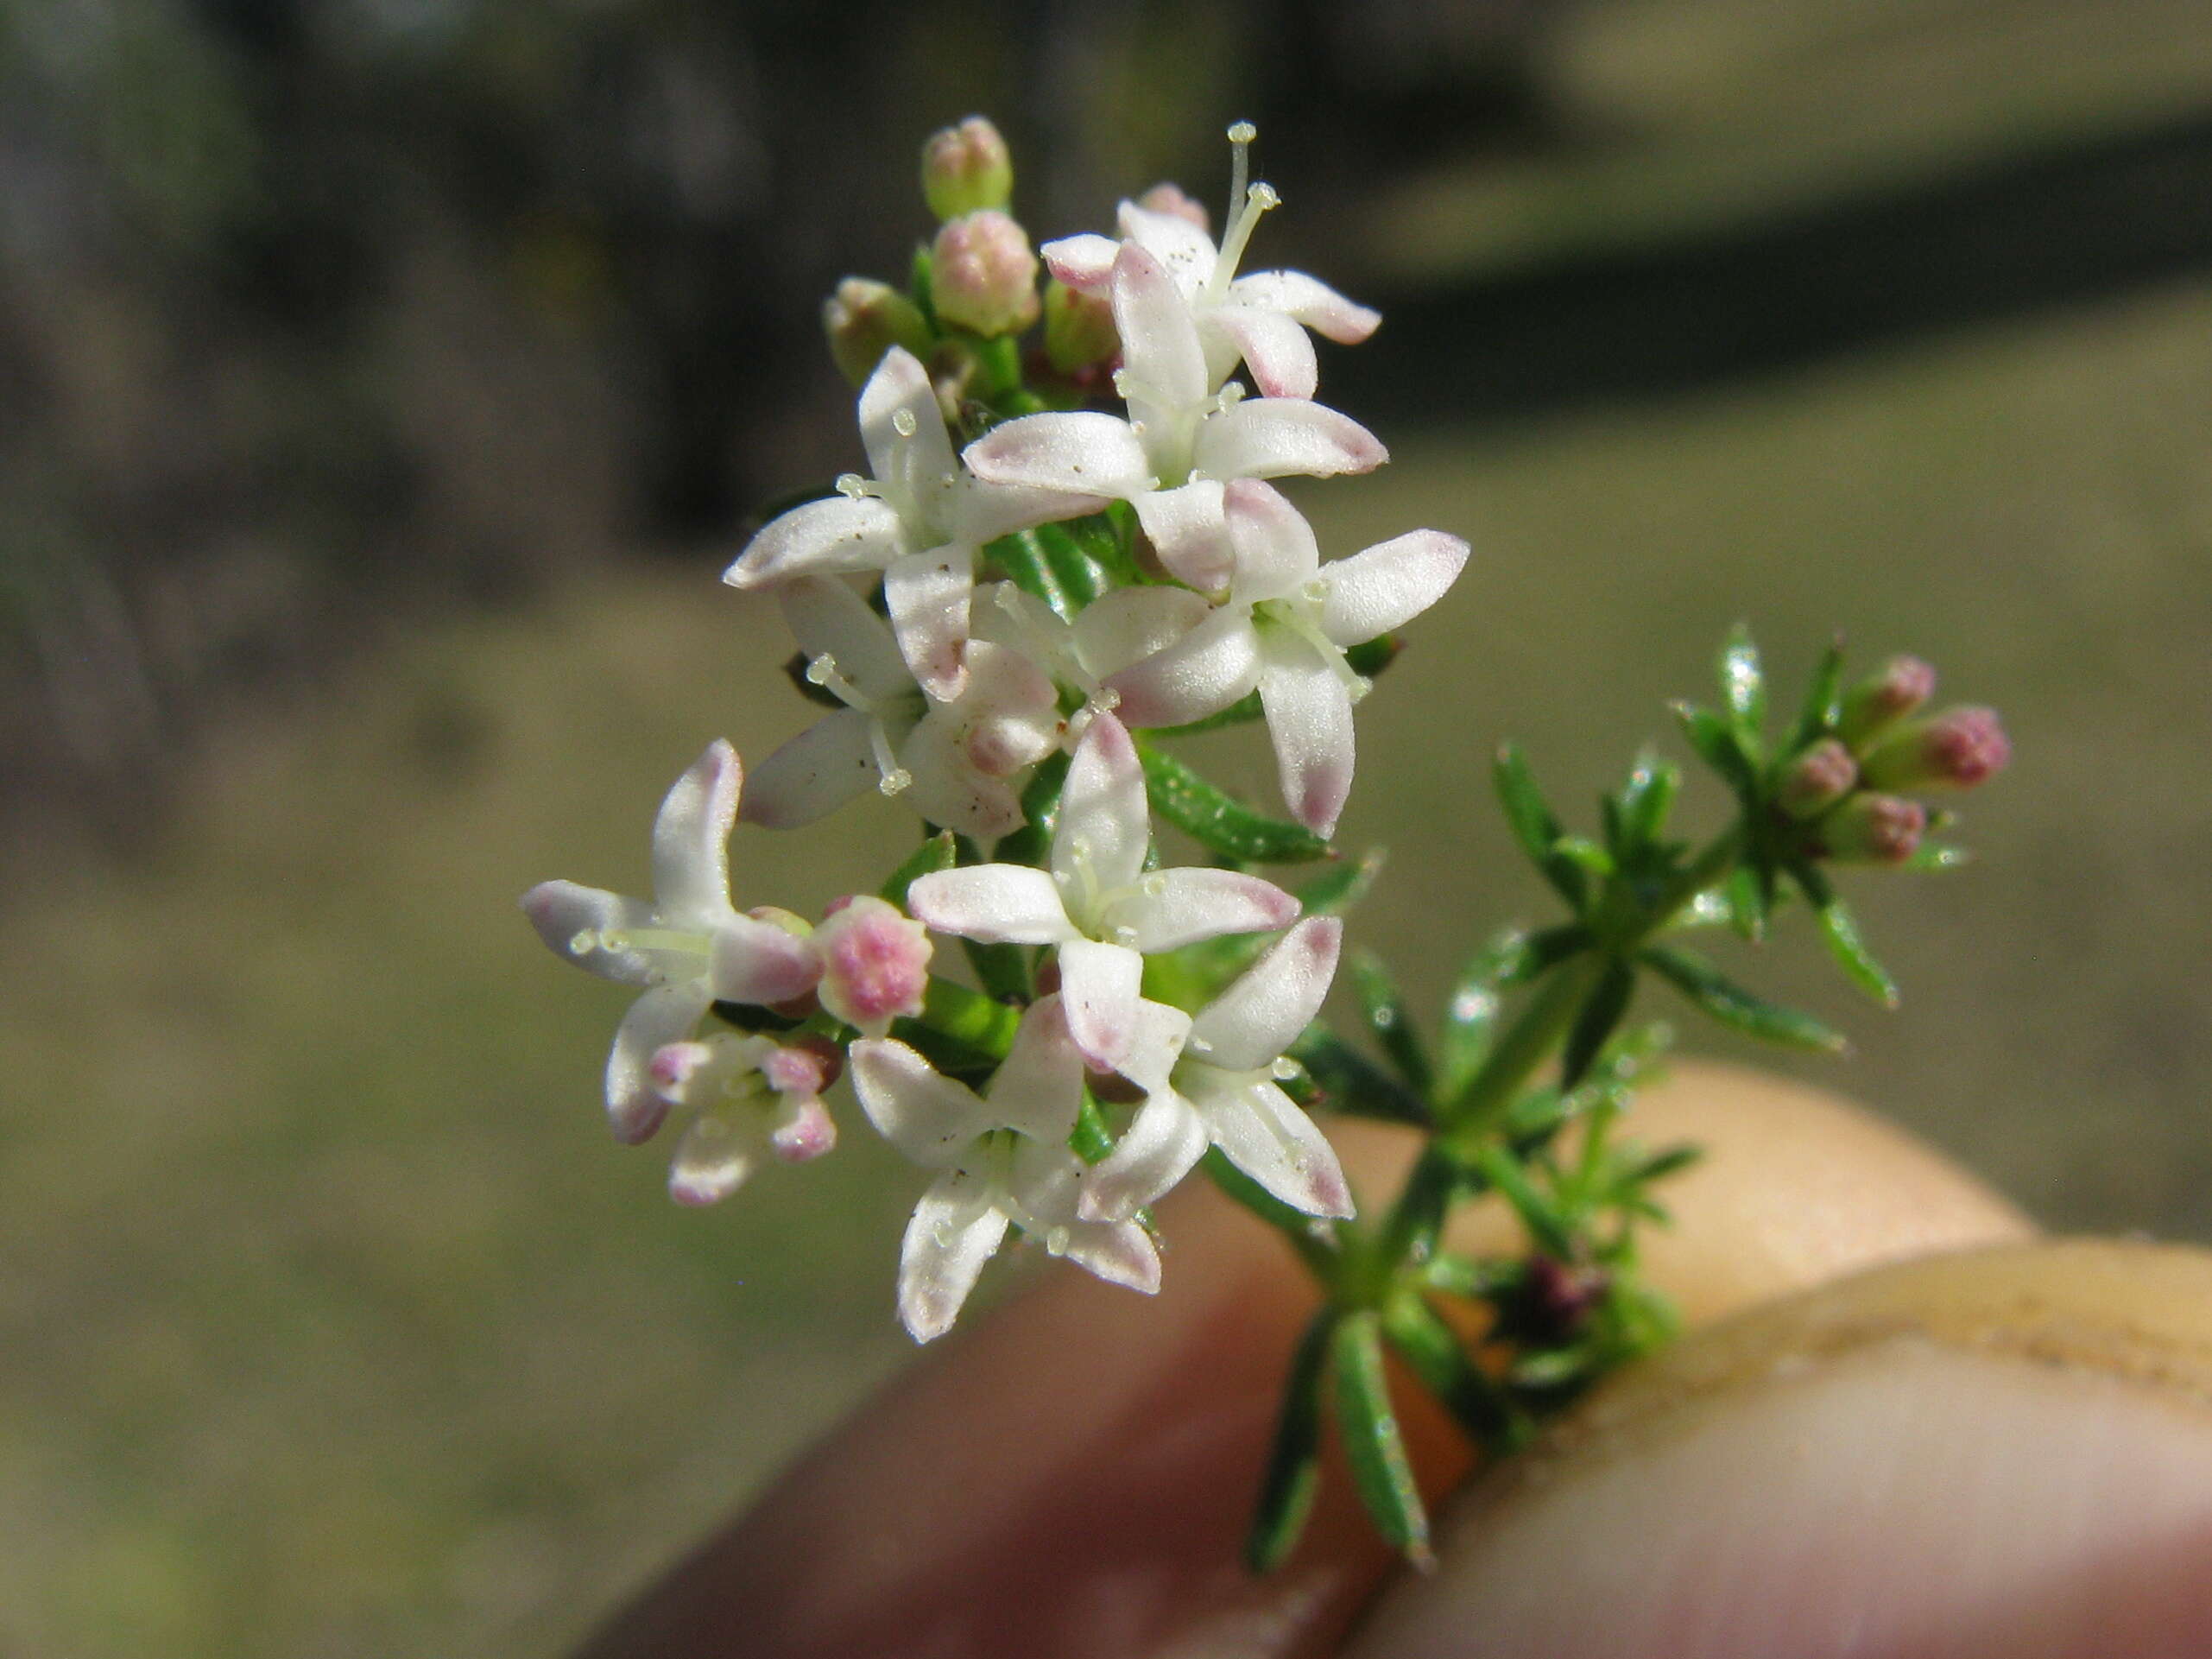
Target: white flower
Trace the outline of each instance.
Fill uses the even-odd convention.
[[[1334,974],[1343,928],[1337,918],[1312,918],[1299,923],[1196,1017],[1151,1001],[1141,1004],[1134,1041],[1120,1070],[1147,1092],[1146,1102],[1109,1159],[1087,1173],[1081,1214],[1100,1220],[1124,1218],[1160,1198],[1196,1164],[1210,1143],[1269,1193],[1300,1211],[1320,1217],[1347,1218],[1353,1213],[1349,1190],[1336,1153],[1311,1121],[1279,1086],[1285,1051],[1318,1012]]]
[[[778,594],[785,617],[810,663],[808,676],[845,705],[781,746],[757,769],[743,815],[771,828],[790,828],[813,822],[875,782],[884,794],[902,796],[927,820],[981,839],[1003,836],[1022,823],[1018,789],[1023,772],[1059,745],[1062,727],[1054,687],[1046,674],[1008,648],[972,641],[962,693],[948,703],[930,700],[907,669],[885,624],[842,580],[804,576],[787,582]]]
[[[833,1046],[782,1046],[765,1036],[722,1033],[701,1041],[666,1044],[653,1055],[649,1073],[657,1092],[671,1106],[689,1109],[694,1115],[675,1149],[669,1177],[670,1195],[679,1204],[714,1204],[741,1187],[767,1158],[794,1165],[825,1155],[835,1147],[836,1129],[818,1096],[836,1078],[838,1066]]]
[[[1384,446],[1363,427],[1338,412],[1299,397],[1237,398],[1234,386],[1216,393],[1197,322],[1172,275],[1141,244],[1126,241],[1115,259],[1111,295],[1125,363],[1115,382],[1128,407],[1128,420],[1090,411],[1040,414],[1008,421],[968,447],[964,458],[975,476],[992,484],[1128,500],[1168,571],[1193,587],[1212,592],[1227,579],[1227,552],[1222,522],[1223,480],[1298,474],[1320,476],[1368,472],[1387,459]]]
[[[781,584],[794,577],[883,570],[884,594],[901,651],[916,679],[939,700],[951,700],[961,690],[975,549],[1012,529],[1097,510],[1106,502],[982,483],[959,468],[928,373],[912,352],[894,346],[861,391],[858,406],[862,433],[875,478],[843,477],[837,497],[803,503],[765,524],[724,574],[724,581],[746,591]]]
[[[1056,682],[1083,698],[1084,707],[1068,720],[1064,744],[1071,753],[1094,717],[1115,708],[1120,696],[1103,683],[1109,676],[1172,645],[1210,613],[1205,598],[1179,586],[1151,585],[1113,589],[1083,608],[1071,622],[1065,621],[1043,600],[1008,581],[977,588],[975,636],[1014,649]]]
[[[739,805],[743,775],[737,755],[726,741],[717,740],[674,784],[660,809],[653,836],[654,900],[627,897],[563,881],[543,883],[524,896],[521,906],[549,948],[596,975],[647,989],[619,1026],[606,1070],[607,1107],[616,1137],[631,1143],[649,1138],[664,1118],[667,1105],[653,1086],[648,1067],[655,1051],[687,1035],[716,999],[769,1005],[794,999],[813,987],[821,972],[809,943],[774,922],[736,913],[728,897],[727,843]]]
[[[987,942],[1055,946],[1066,1021],[1085,1060],[1099,1072],[1119,1069],[1134,1038],[1144,957],[1224,934],[1285,928],[1298,916],[1298,901],[1272,883],[1240,872],[1209,868],[1144,871],[1151,830],[1142,765],[1127,731],[1110,713],[1093,719],[1075,751],[1064,786],[1052,844],[1050,871],[1014,864],[986,864],[928,873],[911,883],[907,905],[932,929]]]
[[[1122,718],[1137,727],[1182,725],[1219,712],[1257,687],[1276,752],[1284,800],[1297,820],[1323,836],[1332,833],[1349,791],[1354,767],[1353,705],[1368,687],[1346,662],[1343,650],[1399,627],[1437,602],[1457,576],[1469,554],[1466,541],[1437,530],[1416,530],[1324,566],[1310,525],[1277,490],[1255,480],[1228,485],[1225,507],[1233,559],[1227,595],[1212,611],[1173,645],[1109,678]]]
[[[919,1202],[903,1238],[899,1293],[901,1321],[918,1341],[928,1341],[949,1329],[980,1272],[1011,1224],[1103,1279],[1150,1294],[1159,1288],[1158,1253],[1143,1229],[1128,1221],[1087,1219],[1077,1212],[1084,1168],[1067,1145],[1080,1108],[1084,1068],[1056,996],[1033,1004],[983,1097],[937,1072],[915,1050],[891,1039],[856,1041],[849,1051],[855,1089],[871,1123],[909,1159],[941,1173]]]
[[[1229,217],[1219,250],[1207,234],[1202,211],[1171,187],[1160,187],[1141,203],[1122,202],[1117,218],[1122,239],[1139,244],[1170,273],[1191,309],[1204,352],[1210,385],[1218,387],[1242,359],[1261,392],[1269,397],[1311,398],[1318,373],[1308,328],[1341,344],[1360,344],[1380,323],[1379,313],[1354,303],[1303,272],[1273,271],[1237,276],[1237,267],[1258,219],[1280,199],[1265,183],[1242,184],[1251,129],[1242,123],[1229,131],[1236,158]],[[1053,275],[1066,288],[1095,296],[1108,292],[1119,249],[1115,239],[1084,234],[1046,244],[1040,250]]]

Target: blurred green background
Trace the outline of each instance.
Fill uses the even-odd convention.
[[[1763,981],[1841,1020],[1862,1055],[1796,1069],[1864,1097],[1958,1154],[2055,1225],[2212,1238],[2212,980],[2200,966],[2212,925],[2212,36],[2202,0],[1637,0],[889,7],[439,0],[0,0],[0,1652],[49,1656],[557,1653],[906,1356],[889,1299],[896,1237],[917,1178],[868,1140],[704,1214],[667,1204],[660,1151],[609,1143],[595,1090],[620,993],[547,959],[512,903],[549,875],[636,890],[654,803],[711,735],[755,757],[802,723],[774,618],[714,582],[760,503],[852,464],[850,402],[812,332],[818,296],[848,269],[896,274],[923,223],[911,157],[929,127],[984,107],[1015,137],[1023,217],[1042,236],[1102,225],[1115,194],[1166,174],[1217,198],[1223,123],[1249,115],[1288,207],[1261,232],[1261,261],[1309,266],[1389,317],[1368,347],[1324,357],[1322,390],[1392,444],[1384,473],[1298,492],[1338,554],[1422,522],[1468,535],[1476,560],[1362,712],[1361,777],[1341,839],[1394,854],[1357,928],[1430,1003],[1472,934],[1544,909],[1488,804],[1488,753],[1517,735],[1560,799],[1585,801],[1705,679],[1712,645],[1741,617],[1792,675],[1839,626],[1863,652],[1928,655],[1953,694],[2005,709],[2017,764],[1966,806],[1977,865],[1942,880],[1861,879],[1853,894],[1908,997],[1894,1017],[1857,1005],[1800,937],[1769,947]],[[864,801],[806,838],[738,837],[738,898],[806,908],[877,878],[911,833],[900,808]],[[1226,738],[1209,761],[1265,798],[1259,745]]]

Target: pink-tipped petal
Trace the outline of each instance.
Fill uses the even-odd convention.
[[[917,488],[937,486],[957,473],[957,465],[933,387],[926,367],[906,348],[894,345],[886,354],[860,393],[858,409],[863,438],[875,478],[898,481]]]
[[[1305,329],[1294,320],[1280,312],[1232,304],[1217,307],[1206,313],[1204,330],[1217,331],[1230,342],[1233,349],[1251,371],[1255,383],[1263,396],[1311,399],[1318,387],[1318,362],[1312,344]]]
[[[1079,411],[1027,415],[998,425],[964,451],[964,460],[975,476],[989,483],[1071,494],[1128,498],[1147,491],[1153,481],[1153,465],[1128,421],[1099,412]]]
[[[894,1040],[860,1040],[850,1044],[849,1069],[856,1094],[869,1123],[908,1159],[929,1168],[951,1167],[978,1137],[993,1126],[989,1111],[970,1089],[937,1073],[917,1051]]]
[[[942,1175],[918,1203],[902,1240],[899,1292],[901,1321],[918,1343],[930,1341],[951,1328],[984,1265],[999,1247],[1008,1225],[1005,1213],[990,1206],[983,1178],[962,1169]]]
[[[1216,479],[1200,479],[1187,484],[1136,496],[1134,504],[1140,525],[1168,573],[1191,587],[1204,592],[1219,593],[1229,586],[1231,572],[1230,549],[1224,515],[1223,485]]]
[[[1425,529],[1410,532],[1331,564],[1324,573],[1328,585],[1322,619],[1324,632],[1340,647],[1358,644],[1401,626],[1442,598],[1464,567],[1470,552],[1464,540],[1439,531]]]
[[[1117,240],[1093,233],[1084,233],[1042,244],[1038,250],[1052,275],[1066,288],[1090,295],[1103,295],[1109,288],[1119,245]]]
[[[1282,313],[1336,343],[1349,345],[1363,342],[1381,323],[1381,313],[1350,301],[1308,275],[1293,271],[1267,271],[1241,276],[1230,282],[1228,291],[1231,303]]]
[[[1260,693],[1277,761],[1282,796],[1292,817],[1321,837],[1332,834],[1350,788],[1356,759],[1351,693],[1335,667],[1302,641],[1269,639],[1259,679]]]
[[[740,812],[744,820],[774,829],[795,828],[814,821],[877,782],[869,717],[860,710],[843,709],[829,714],[783,744],[755,769]]]
[[[1053,873],[1069,891],[1081,891],[1086,871],[1097,889],[1113,890],[1136,881],[1150,844],[1150,822],[1147,789],[1141,761],[1126,727],[1109,712],[1094,718],[1076,749],[1063,788],[1051,854]]]
[[[1320,1217],[1349,1219],[1354,1213],[1349,1189],[1336,1152],[1310,1118],[1273,1084],[1262,1081],[1204,1093],[1193,1100],[1212,1141],[1233,1164],[1280,1200],[1304,1213]]]
[[[1116,712],[1129,726],[1141,728],[1179,725],[1203,719],[1232,705],[1257,685],[1261,665],[1259,642],[1248,613],[1240,605],[1218,610],[1168,648],[1112,676],[1107,683],[1120,699]]]
[[[708,982],[713,996],[718,999],[764,1006],[789,1002],[813,988],[823,970],[811,940],[797,936],[774,923],[737,914],[725,919],[712,931]]]
[[[1286,1050],[1318,1013],[1333,978],[1341,946],[1343,923],[1337,917],[1316,917],[1301,921],[1194,1018],[1192,1044],[1204,1044],[1204,1056],[1211,1064],[1232,1071],[1254,1071],[1268,1066]]]
[[[1190,867],[1154,871],[1137,883],[1138,890],[1111,906],[1108,922],[1136,950],[1149,956],[1224,934],[1267,931],[1287,928],[1299,917],[1299,902],[1283,890],[1255,876],[1224,870]]]
[[[802,577],[785,584],[778,590],[779,606],[802,653],[811,660],[827,655],[834,659],[838,673],[871,700],[889,698],[909,689],[913,683],[888,625],[844,581],[828,577]]]
[[[881,568],[907,548],[907,533],[897,512],[882,498],[836,497],[805,503],[782,514],[762,528],[724,574],[724,582],[743,591],[762,588],[796,577]]]
[[[703,1116],[694,1120],[684,1132],[672,1162],[668,1181],[669,1195],[677,1202],[692,1207],[714,1204],[739,1189],[759,1165],[757,1140],[719,1116]]]
[[[806,1098],[793,1103],[769,1136],[770,1147],[781,1162],[795,1164],[809,1162],[834,1149],[837,1137],[834,1121],[818,1099]]]
[[[704,979],[659,986],[648,991],[633,1004],[617,1029],[606,1067],[605,1092],[610,1123],[616,1139],[628,1145],[650,1139],[666,1117],[668,1103],[655,1087],[651,1070],[652,1060],[660,1048],[690,1036],[712,997]]]
[[[932,698],[946,702],[958,696],[965,683],[964,649],[969,635],[970,599],[973,588],[972,551],[965,546],[946,546],[894,560],[885,572],[883,594],[898,646],[907,668]]]
[[[1225,512],[1235,568],[1234,592],[1243,604],[1292,595],[1320,569],[1318,543],[1310,524],[1285,496],[1273,485],[1255,478],[1238,478],[1225,487]]]
[[[1210,1139],[1203,1119],[1191,1104],[1172,1092],[1156,1092],[1147,1100],[1107,1160],[1091,1168],[1084,1178],[1080,1213],[1084,1219],[1096,1221],[1123,1221],[1165,1194],[1185,1176],[1204,1154]]]
[[[1025,866],[994,864],[932,872],[916,878],[908,887],[907,905],[913,915],[932,930],[986,942],[1031,945],[1052,944],[1079,936],[1066,915],[1059,888],[1048,872]]]
[[[988,1085],[988,1105],[992,1122],[1040,1142],[1062,1145],[1074,1128],[1080,1108],[1083,1084],[1083,1057],[1077,1048],[1063,996],[1057,994],[1040,998],[1024,1014],[1010,1052]]]
[[[1047,1238],[1048,1249],[1057,1242],[1056,1252],[1104,1282],[1147,1295],[1156,1294],[1160,1287],[1160,1268],[1157,1248],[1143,1228],[1131,1222],[1097,1222],[1078,1219]]]
[[[522,908],[544,944],[566,960],[604,978],[641,986],[653,985],[657,972],[649,959],[635,949],[607,949],[604,937],[656,926],[654,909],[649,902],[566,881],[540,883],[522,897]]]
[[[1069,1029],[1085,1061],[1097,1071],[1117,1070],[1124,1064],[1134,1036],[1144,959],[1134,950],[1121,945],[1076,939],[1059,946],[1060,991]]]
[[[1189,301],[1173,274],[1138,243],[1125,241],[1116,258],[1113,283],[1113,306],[1128,389],[1127,398],[1133,422],[1173,419],[1176,413],[1202,402],[1210,391],[1204,352]]]
[[[1387,460],[1387,450],[1368,430],[1337,411],[1303,399],[1264,397],[1242,401],[1201,422],[1197,438],[1194,472],[1213,478],[1266,478],[1291,475],[1330,476],[1370,472]]]
[[[711,926],[730,912],[727,872],[727,843],[737,815],[743,772],[734,748],[725,740],[717,739],[674,783],[660,808],[653,833],[652,858],[656,902],[665,926]]]
[[[1165,649],[1214,612],[1204,597],[1183,588],[1157,586],[1115,589],[1084,608],[1071,624],[1075,649],[1082,668],[1103,680]]]

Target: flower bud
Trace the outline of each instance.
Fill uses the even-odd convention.
[[[941,226],[932,250],[932,294],[939,319],[987,338],[1018,332],[1036,320],[1040,307],[1035,286],[1039,263],[1022,226],[1003,212],[986,209],[951,220]]]
[[[1188,195],[1178,186],[1171,182],[1162,182],[1147,190],[1137,199],[1137,206],[1148,211],[1183,218],[1202,231],[1210,232],[1210,215],[1204,205]]]
[[[879,281],[850,276],[839,284],[834,294],[823,304],[823,324],[833,358],[839,370],[855,385],[862,384],[875,372],[885,353],[894,345],[925,358],[932,347],[930,329],[919,307],[904,294]]]
[[[1971,788],[1982,782],[2006,766],[2010,757],[2009,744],[1994,711],[1983,707],[1960,706],[1906,726],[1885,740],[1864,762],[1862,774],[1873,788],[1912,788],[1932,787]]]
[[[1088,295],[1067,288],[1055,278],[1046,283],[1043,302],[1045,351],[1052,369],[1070,377],[1110,361],[1118,355],[1121,348],[1109,298]]]
[[[1816,832],[1818,856],[1839,862],[1896,864],[1912,857],[1926,829],[1927,812],[1918,802],[1893,795],[1861,793],[1849,798],[1817,824]]]
[[[1849,750],[1838,739],[1825,738],[1806,749],[1789,763],[1779,777],[1775,797],[1778,806],[1792,817],[1805,820],[1817,817],[1849,794],[1857,781],[1858,768]]]
[[[929,207],[940,221],[949,221],[979,210],[1004,208],[1010,203],[1013,177],[1009,152],[1002,136],[992,123],[981,116],[973,116],[933,134],[922,146],[920,184]]]
[[[1893,657],[1880,671],[1858,683],[1844,696],[1839,724],[1840,736],[1854,751],[1860,751],[1924,704],[1932,693],[1936,683],[1935,669],[1923,660],[1905,654]]]
[[[932,949],[925,928],[882,899],[863,895],[835,901],[812,936],[824,971],[818,992],[822,1006],[833,1016],[872,1037],[882,1037],[894,1017],[918,1016],[922,1010]]]

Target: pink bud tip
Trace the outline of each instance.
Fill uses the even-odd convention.
[[[789,1120],[773,1130],[769,1141],[777,1158],[787,1163],[800,1163],[817,1158],[833,1149],[837,1139],[835,1124],[818,1099],[808,1099],[799,1105]]]
[[[1896,864],[1904,862],[1916,851],[1928,823],[1925,809],[1917,801],[1892,795],[1862,794],[1851,797],[1817,825],[1820,852],[1836,861]]]
[[[1942,781],[1960,788],[1976,786],[2004,768],[2010,759],[2009,744],[1995,712],[1986,707],[1961,707],[1946,712],[1931,723],[1924,739],[1930,765],[1939,773]]]
[[[1022,226],[1002,212],[986,208],[951,219],[941,226],[932,251],[931,289],[939,320],[988,338],[1019,332],[1038,319],[1040,305],[1036,288],[1039,263]]]
[[[1210,231],[1210,216],[1205,207],[1172,182],[1162,182],[1144,192],[1136,200],[1137,206],[1150,212],[1174,216],[1184,219],[1203,231]]]
[[[818,991],[823,1006],[841,1020],[872,1035],[881,1035],[895,1016],[917,1015],[921,1010],[932,949],[925,928],[880,898],[864,895],[853,897],[825,918],[812,937],[824,972]]]
[[[1847,748],[1839,741],[1830,738],[1816,744],[1794,758],[1785,769],[1777,789],[1777,803],[1793,818],[1811,818],[1818,815],[1849,794],[1857,781],[1858,765]]]
[[[666,1045],[655,1051],[649,1063],[649,1072],[654,1084],[664,1092],[679,1090],[711,1057],[712,1051],[705,1042],[682,1042]]]

